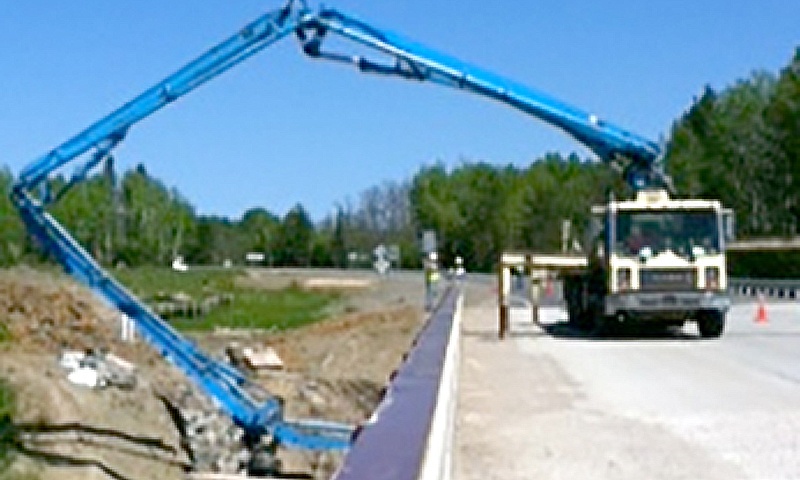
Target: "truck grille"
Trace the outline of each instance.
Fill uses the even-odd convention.
[[[640,270],[640,289],[643,291],[669,291],[692,290],[696,289],[697,281],[697,274],[695,269],[656,269],[644,270]]]

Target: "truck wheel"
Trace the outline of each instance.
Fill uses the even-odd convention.
[[[700,314],[697,321],[700,334],[702,338],[718,338],[723,334],[725,323],[725,315],[723,312],[715,311],[708,311]]]
[[[573,301],[574,302],[568,302],[567,308],[568,322],[570,326],[581,329],[586,327],[585,315],[577,304]]]
[[[567,306],[568,324],[574,328],[583,329],[588,327],[589,322],[586,313],[582,307],[581,292],[581,284],[579,280],[572,276],[568,276],[564,278],[563,289],[563,295]]]
[[[591,336],[600,338],[611,337],[619,334],[622,327],[622,325],[618,319],[612,316],[608,316],[600,314],[595,314],[593,317],[592,327],[590,331]]]
[[[605,337],[609,332],[609,326],[606,318],[601,316],[597,316],[592,319],[591,327],[589,333],[593,337]]]

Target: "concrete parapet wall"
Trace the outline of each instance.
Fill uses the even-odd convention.
[[[451,457],[457,392],[461,317],[463,293],[459,285],[453,284],[444,293],[415,341],[404,362],[392,377],[382,401],[370,419],[360,428],[339,472],[333,477],[337,480],[387,479],[398,480],[449,480],[451,471]]]

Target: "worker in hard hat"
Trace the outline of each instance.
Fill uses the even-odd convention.
[[[439,280],[438,257],[437,252],[429,252],[424,261],[425,294],[425,310],[430,311],[433,307],[437,293],[437,285]]]
[[[464,279],[466,272],[464,265],[463,258],[460,256],[456,256],[455,261],[455,278],[460,281]]]

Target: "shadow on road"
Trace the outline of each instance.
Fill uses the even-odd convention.
[[[566,321],[551,323],[539,324],[543,332],[554,338],[566,339],[600,341],[614,341],[661,340],[665,341],[678,340],[702,340],[699,336],[690,334],[677,327],[669,327],[646,325],[619,325],[605,332],[596,332],[589,330],[581,329],[571,325]]]

